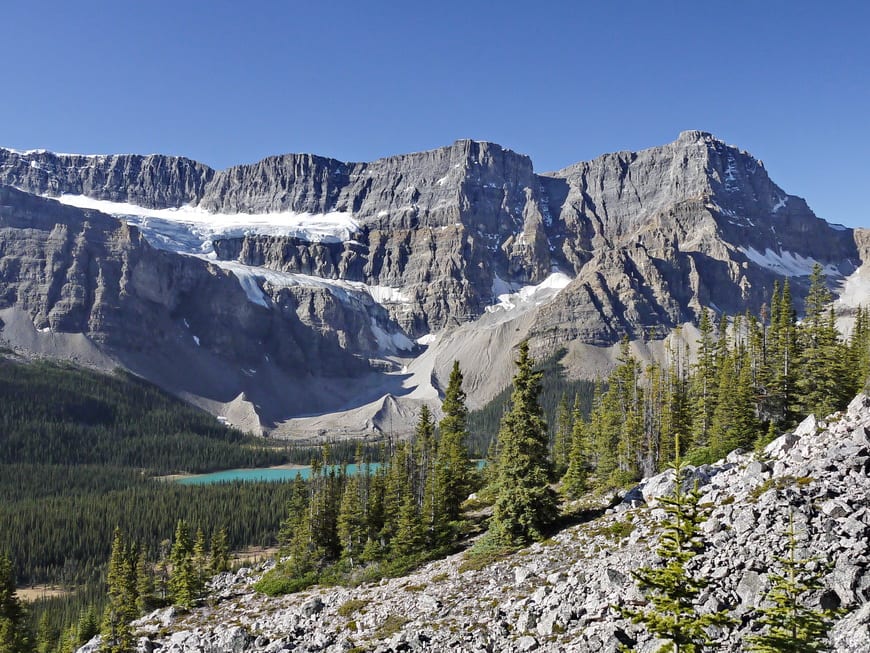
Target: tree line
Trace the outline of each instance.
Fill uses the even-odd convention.
[[[679,332],[670,340],[665,361],[644,365],[632,355],[627,341],[623,341],[616,366],[606,379],[596,385],[592,411],[585,417],[580,410],[566,411],[563,405],[552,454],[555,468],[563,474],[565,491],[576,498],[590,487],[618,487],[663,470],[677,456],[677,441],[688,461],[697,464],[713,462],[734,449],[760,446],[795,424],[799,417],[811,413],[821,418],[844,407],[855,394],[863,389],[870,367],[870,317],[865,309],[859,309],[850,339],[841,339],[822,269],[817,265],[812,273],[804,320],[798,321],[788,282],[775,285],[769,308],[765,307],[759,315],[720,316],[718,323],[707,309],[701,311],[695,363],[689,364],[688,344]]]
[[[455,362],[442,405],[443,419],[436,425],[428,406],[423,405],[415,432],[409,439],[389,443],[383,457],[386,462],[373,471],[364,455],[359,459],[363,472],[352,476],[331,467],[328,449],[313,465],[311,480],[306,484],[298,480],[278,537],[282,548],[278,564],[258,585],[267,594],[294,591],[314,583],[349,578],[362,569],[383,571],[386,566],[395,572],[449,549],[463,533],[461,504],[476,486],[476,475],[467,450],[467,411],[459,366]]]

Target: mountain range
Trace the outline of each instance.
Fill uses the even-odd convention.
[[[157,155],[77,155],[0,149],[0,341],[21,352],[64,358],[102,368],[124,367],[247,430],[282,437],[311,438],[383,432],[413,423],[421,402],[436,402],[454,359],[462,363],[471,408],[483,405],[509,383],[515,346],[527,338],[536,358],[558,354],[571,376],[590,378],[608,368],[614,345],[627,336],[641,354],[660,350],[663,336],[697,322],[703,308],[730,315],[762,308],[775,283],[789,280],[799,308],[814,264],[822,265],[844,315],[870,295],[863,264],[868,256],[868,232],[829,223],[813,214],[805,201],[778,188],[759,159],[702,131],[685,131],[673,143],[636,152],[616,152],[551,173],[537,174],[530,158],[492,143],[463,140],[443,148],[357,164],[293,153],[219,171],[189,159]]]

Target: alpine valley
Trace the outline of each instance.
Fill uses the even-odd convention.
[[[551,173],[537,174],[529,158],[492,143],[463,140],[443,148],[357,164],[293,153],[219,171],[189,159],[157,155],[79,155],[0,149],[0,342],[15,350],[105,369],[124,368],[251,433],[309,441],[411,428],[423,402],[436,406],[454,359],[463,367],[469,408],[480,408],[510,384],[516,345],[527,339],[536,359],[558,355],[569,377],[591,379],[610,370],[616,345],[625,335],[642,358],[661,351],[663,337],[681,325],[691,336],[703,308],[730,315],[762,309],[776,282],[789,278],[799,310],[814,263],[822,265],[844,317],[865,300],[862,265],[868,254],[868,233],[828,223],[813,213],[802,198],[787,194],[771,180],[761,160],[704,132],[686,131],[670,144],[637,152],[616,152]]]
[[[219,171],[189,159],[158,155],[81,155],[0,149],[0,652],[109,653],[503,651],[807,651],[870,652],[870,241],[870,232],[828,223],[772,182],[761,160],[702,131],[685,131],[669,144],[637,152],[617,152],[550,173],[535,173],[531,159],[492,143],[462,140],[448,147],[357,164],[293,153]],[[308,480],[183,485],[177,474],[309,463]],[[501,422],[496,439],[474,420]]]

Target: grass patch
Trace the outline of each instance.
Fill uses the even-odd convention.
[[[392,614],[389,614],[383,623],[379,626],[375,632],[375,637],[378,639],[386,639],[391,637],[400,631],[410,620],[404,616]]]
[[[360,610],[369,604],[367,601],[356,599],[351,599],[342,604],[337,611],[338,615],[344,617],[348,617]]]
[[[327,564],[320,569],[297,577],[292,576],[286,565],[278,565],[264,575],[254,586],[254,590],[270,596],[276,596],[298,592],[315,585],[326,586],[341,586],[354,587],[364,583],[372,583],[387,578],[394,578],[406,575],[429,561],[444,557],[454,551],[449,548],[440,548],[410,556],[374,561],[364,566],[350,567],[345,560]],[[419,591],[412,588],[408,591]]]
[[[751,502],[756,502],[766,492],[772,489],[781,490],[800,482],[795,477],[786,475],[778,478],[772,478],[768,479],[749,493],[748,497]],[[801,484],[805,484],[812,481],[810,478],[809,480]]]
[[[601,536],[618,541],[623,539],[629,537],[636,527],[630,516],[623,520],[619,520],[606,524],[593,522],[587,526],[586,531],[590,536]]]
[[[484,568],[494,563],[505,559],[518,551],[517,548],[500,545],[495,543],[488,537],[484,536],[477,541],[474,546],[465,553],[464,559],[458,569],[461,574],[467,571],[476,571]]]

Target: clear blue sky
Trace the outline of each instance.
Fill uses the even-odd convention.
[[[3,6],[3,70],[0,79],[0,145],[86,153],[155,152],[186,155],[219,168],[285,152],[309,152],[355,161],[446,145],[459,138],[490,140],[531,156],[538,171],[552,170],[611,151],[643,148],[671,141],[684,129],[705,129],[763,159],[773,179],[789,192],[803,196],[821,217],[854,226],[870,226],[866,197],[870,183],[870,9],[867,2],[735,1],[501,2],[293,2],[156,0],[149,2],[65,0],[61,2],[12,2]]]

